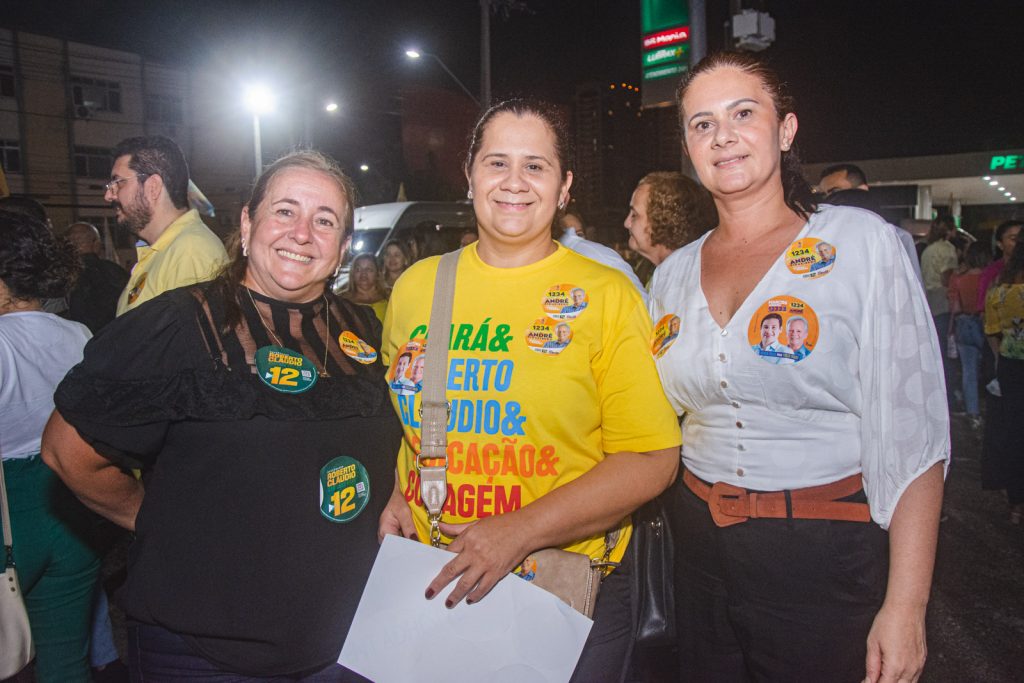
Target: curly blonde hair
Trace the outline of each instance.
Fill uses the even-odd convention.
[[[675,250],[694,240],[718,223],[717,211],[710,193],[693,180],[678,172],[654,172],[645,176],[639,181],[638,186],[646,185],[650,186],[646,212],[651,234],[651,243]]]

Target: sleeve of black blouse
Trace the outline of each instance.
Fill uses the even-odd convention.
[[[182,390],[189,385],[184,379],[204,357],[195,322],[195,300],[186,290],[178,290],[160,296],[114,320],[86,345],[83,361],[72,369],[58,387],[54,399],[57,410],[97,452],[120,466],[142,468],[152,464],[159,454],[169,425],[178,415]]]

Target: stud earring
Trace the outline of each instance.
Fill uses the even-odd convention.
[[[342,263],[340,260],[332,276],[332,279],[337,279],[339,276],[342,270]]]
[[[248,248],[245,240],[244,237],[241,241],[242,255],[247,258],[248,256]]]
[[[560,210],[564,210],[567,204],[563,201],[559,201],[558,205],[557,203],[557,208]]]
[[[469,189],[467,192],[467,199],[472,200],[474,196],[473,193],[472,189]]]

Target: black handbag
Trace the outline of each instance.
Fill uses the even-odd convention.
[[[637,646],[656,647],[674,645],[676,638],[676,628],[673,566],[674,548],[662,501],[660,496],[641,506],[632,516],[633,532],[633,563],[632,568],[635,641]]]

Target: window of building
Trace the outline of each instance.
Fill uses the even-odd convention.
[[[145,100],[146,117],[147,121],[175,124],[183,124],[183,107],[182,98],[176,95],[153,93],[147,93]]]
[[[121,113],[122,109],[121,100],[121,88],[120,83],[98,79],[76,76],[71,77],[73,101],[76,108],[81,107],[87,108],[86,112],[80,110],[79,115],[85,116],[89,112],[104,111]]]
[[[0,97],[15,97],[15,85],[13,69],[10,65],[6,65],[0,64]]]
[[[109,178],[112,165],[111,150],[106,148],[83,146],[75,146],[74,152],[75,173],[77,177],[104,179]]]
[[[8,140],[0,139],[0,163],[5,173],[22,173],[22,165],[20,143],[15,140]]]

